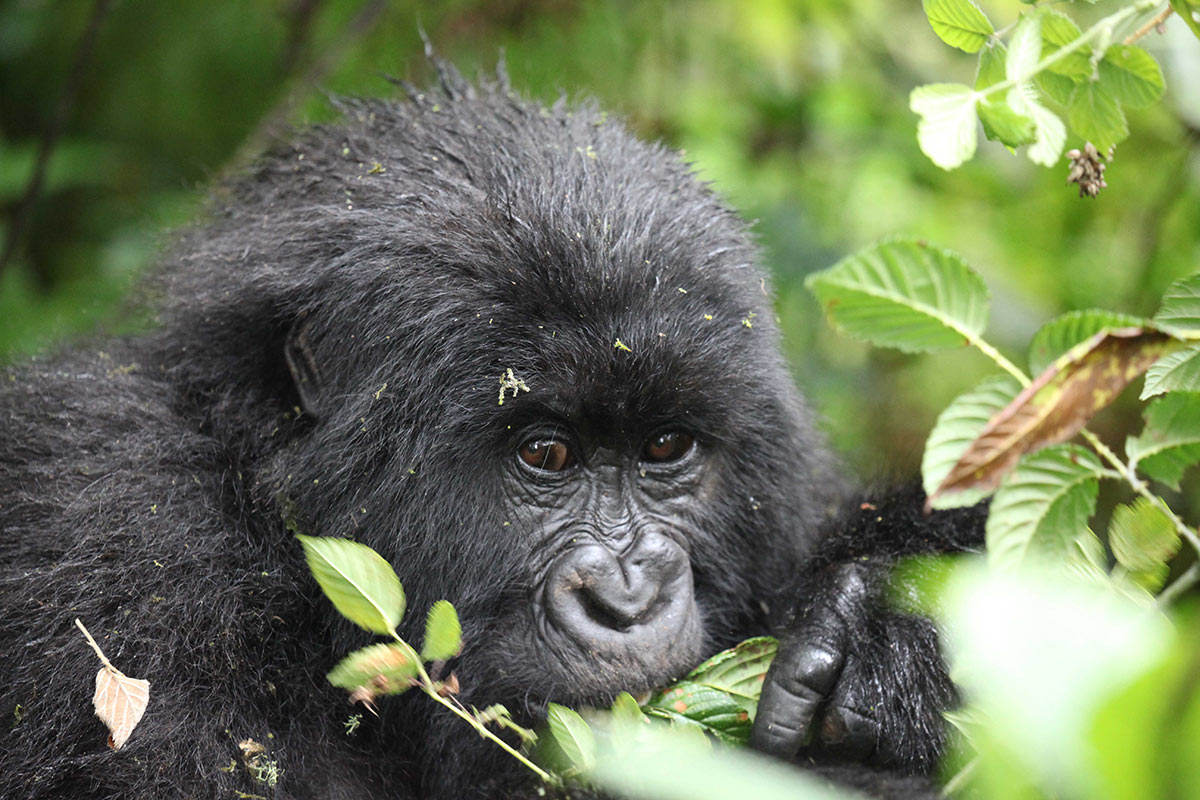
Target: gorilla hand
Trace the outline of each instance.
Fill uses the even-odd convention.
[[[765,681],[751,739],[752,746],[765,753],[792,761],[802,752],[819,761],[866,762],[907,770],[933,768],[944,742],[940,714],[957,699],[938,651],[936,631],[930,621],[892,611],[880,597],[885,570],[858,561],[827,566],[804,581],[798,602],[780,635],[779,651]]]

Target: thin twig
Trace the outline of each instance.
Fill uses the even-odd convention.
[[[1173,582],[1163,589],[1156,599],[1157,606],[1161,609],[1165,609],[1178,597],[1200,583],[1200,561],[1198,561]]]
[[[115,668],[107,658],[96,641],[83,624],[80,619],[76,618],[74,622],[77,628],[81,631],[96,654],[106,668],[119,675],[124,675],[120,671]]]
[[[1163,23],[1173,13],[1173,9],[1169,4],[1165,9],[1133,33],[1128,36],[1123,40],[1123,44],[1128,45],[1133,43],[1143,37]]]
[[[941,793],[945,797],[952,797],[964,788],[973,775],[980,763],[980,756],[976,755],[955,774],[943,787]]]
[[[103,21],[111,5],[111,0],[96,0],[85,32],[76,49],[75,56],[52,117],[42,136],[33,172],[13,215],[3,250],[0,254],[0,273],[1,275],[13,256],[33,216],[33,212],[41,193],[51,157],[74,107]]]

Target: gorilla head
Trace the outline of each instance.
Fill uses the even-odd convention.
[[[468,629],[461,676],[465,686],[486,685],[496,697],[582,701],[658,685],[733,638],[762,613],[760,605],[830,495],[826,465],[779,354],[769,295],[743,224],[672,153],[630,137],[623,127],[590,110],[541,110],[499,89],[474,90],[460,83],[446,97],[415,94],[410,103],[347,102],[343,126],[313,130],[235,185],[233,200],[185,243],[168,294],[177,299],[166,327],[189,338],[169,341],[163,356],[210,409],[214,396],[236,406],[209,410],[215,424],[241,426],[251,406],[258,425],[235,436],[256,441],[260,499],[283,503],[300,530],[369,542],[396,566],[417,609],[443,596],[455,602]],[[286,436],[276,431],[279,413],[295,403],[279,386],[285,355],[305,413]],[[247,404],[248,385],[263,395]]]

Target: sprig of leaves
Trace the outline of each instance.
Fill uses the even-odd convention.
[[[402,584],[391,566],[369,546],[344,539],[298,535],[309,567],[323,592],[341,615],[370,632],[391,638],[393,642],[372,644],[345,656],[326,677],[332,685],[348,690],[352,700],[364,703],[373,712],[376,696],[400,694],[414,687],[446,707],[538,775],[545,782],[557,785],[560,781],[488,729],[489,723],[517,732],[525,741],[536,738],[533,733],[516,724],[503,706],[491,706],[481,711],[466,708],[454,698],[457,684],[453,674],[445,681],[432,680],[426,665],[454,657],[462,646],[461,626],[454,606],[446,600],[437,601],[428,611],[422,648],[419,652],[398,635],[396,629],[403,617],[406,602]]]
[[[1062,11],[1039,8],[1029,9],[1012,25],[999,32],[973,0],[923,0],[924,9],[935,34],[948,45],[979,56],[974,86],[958,83],[937,83],[917,87],[910,95],[910,107],[918,116],[918,143],[927,157],[942,169],[954,169],[974,157],[980,124],[986,137],[1013,150],[1026,146],[1026,155],[1037,164],[1051,167],[1059,161],[1067,138],[1067,128],[1103,153],[1130,135],[1124,109],[1148,107],[1160,99],[1166,87],[1160,67],[1148,51],[1130,44],[1113,44],[1118,28],[1157,9],[1158,0],[1139,0],[1099,20],[1085,32]]]
[[[806,280],[834,326],[848,335],[907,352],[936,352],[968,345],[976,347],[1008,374],[993,377],[956,399],[940,416],[927,442],[922,471],[931,509],[968,505],[994,493],[987,525],[989,560],[1004,567],[1051,556],[1082,572],[1104,576],[1121,592],[1161,590],[1166,564],[1183,538],[1200,553],[1200,538],[1147,486],[1146,477],[1176,489],[1183,472],[1200,461],[1200,364],[1195,343],[1200,340],[1200,273],[1179,281],[1166,292],[1161,310],[1151,320],[1097,309],[1070,313],[1048,323],[1033,338],[1028,358],[1033,379],[983,340],[988,298],[981,280],[960,257],[920,241],[890,239],[856,253]],[[1113,401],[1126,385],[1147,372],[1143,397],[1156,398],[1145,408],[1145,429],[1125,442],[1126,464],[1084,426],[1093,415]],[[1099,480],[1124,479],[1140,498],[1113,518],[1107,536],[1117,552],[1118,568],[1108,571],[1099,541],[1089,527],[1094,512]],[[1092,449],[1064,443],[1081,433]],[[1189,571],[1179,581],[1197,581],[1197,571]]]

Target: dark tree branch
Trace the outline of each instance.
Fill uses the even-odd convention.
[[[111,0],[96,0],[86,29],[76,49],[75,56],[50,122],[43,134],[33,172],[13,215],[3,250],[0,254],[0,276],[11,261],[32,218],[34,209],[41,194],[50,159],[76,103],[87,65],[91,58],[100,28],[111,6]]]

